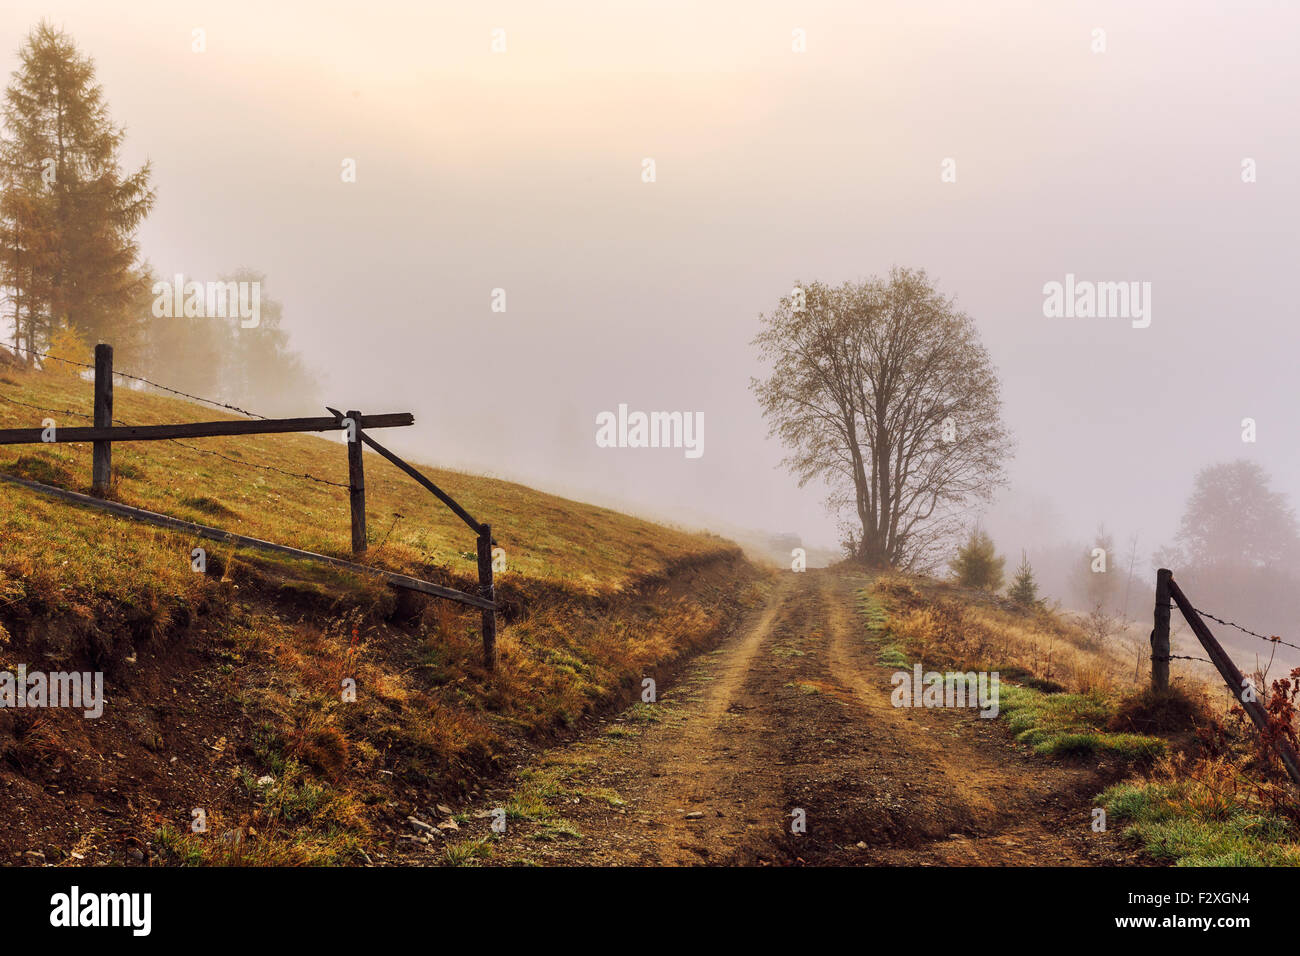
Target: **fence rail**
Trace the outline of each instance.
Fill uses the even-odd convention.
[[[330,407],[331,417],[276,419],[254,416],[257,420],[129,426],[113,420],[113,377],[113,349],[101,343],[96,346],[94,366],[74,363],[94,370],[94,410],[92,427],[0,429],[0,445],[93,442],[92,496],[2,474],[0,479],[61,500],[206,538],[322,563],[344,570],[382,577],[388,584],[481,609],[484,666],[491,671],[497,664],[495,583],[493,578],[491,526],[474,519],[464,508],[419,471],[367,435],[365,429],[408,426],[415,424],[412,413],[365,415],[353,410],[345,415]],[[112,443],[119,441],[148,441],[347,430],[352,550],[355,556],[367,551],[363,444],[369,446],[433,494],[476,532],[479,587],[476,596],[401,574],[178,519],[104,499],[112,484]],[[251,415],[246,411],[205,399],[200,400]],[[162,386],[156,386],[181,395],[187,394]]]
[[[0,429],[0,445],[84,442],[107,443],[126,441],[149,441],[207,437],[232,437],[262,434],[338,431],[349,427],[332,416],[249,421],[223,421],[132,426],[114,425],[55,428],[52,435],[47,435],[48,429],[37,428],[15,429]],[[414,416],[408,413],[361,416],[356,422],[356,428],[378,428],[414,425]]]

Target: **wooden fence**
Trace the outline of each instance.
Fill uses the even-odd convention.
[[[1220,674],[1232,694],[1259,730],[1263,731],[1267,724],[1267,715],[1253,688],[1214,636],[1199,613],[1174,580],[1172,570],[1158,569],[1154,614],[1154,626],[1151,636],[1152,658],[1152,688],[1158,690],[1167,690],[1169,685],[1169,664],[1171,660],[1170,631],[1171,612],[1173,605],[1177,607],[1208,654],[1209,660]],[[1300,760],[1288,741],[1278,738],[1274,743],[1289,776],[1300,788]]]
[[[27,444],[93,442],[92,495],[85,495],[0,473],[0,479],[61,500],[197,536],[325,564],[348,571],[380,577],[390,585],[475,607],[481,611],[484,667],[492,671],[496,665],[496,603],[492,562],[493,541],[490,524],[479,522],[423,474],[373,439],[365,430],[414,425],[411,413],[364,415],[357,411],[342,413],[329,407],[330,417],[223,421],[142,426],[113,425],[113,347],[100,343],[95,350],[93,427],[0,429],[0,444]],[[478,595],[470,594],[371,566],[298,549],[171,517],[100,498],[111,488],[113,442],[333,431],[346,431],[353,556],[361,555],[367,548],[363,444],[369,446],[433,494],[477,533]]]

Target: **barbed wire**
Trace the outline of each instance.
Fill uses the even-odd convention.
[[[1286,641],[1276,635],[1266,636],[1204,610],[1193,606],[1192,610],[1197,614],[1221,624],[1230,627],[1270,644],[1272,649],[1268,663],[1261,672],[1257,670],[1262,682],[1267,680],[1267,674],[1271,669],[1279,644],[1300,650],[1300,645]],[[1153,655],[1151,660],[1191,659],[1204,661],[1213,665],[1214,661],[1207,661],[1203,658],[1181,658],[1175,654],[1165,658]],[[1177,608],[1177,604],[1171,601],[1168,606],[1171,610]]]
[[[56,356],[26,347],[20,346],[15,344],[6,346],[18,352],[23,352],[40,358],[43,360],[52,360],[61,362],[65,364],[76,366],[88,369],[94,369],[93,365]]]
[[[1300,645],[1286,641],[1276,635],[1266,636],[1244,627],[1234,622],[1226,620],[1199,608],[1192,608],[1199,614],[1226,626],[1234,628],[1244,633],[1269,643],[1277,645],[1278,644],[1300,650]]]
[[[232,458],[216,451],[200,448],[175,439],[168,439],[176,444],[193,451],[214,456],[231,463],[291,477],[304,479],[328,486],[351,490],[351,484],[331,481],[308,473],[295,473],[269,465]],[[229,403],[210,399],[157,383],[143,377],[114,370],[114,376],[132,380],[185,398],[232,411],[254,419],[268,420],[267,416],[252,412]],[[94,370],[94,365],[61,357],[12,343],[9,348],[48,360],[53,360],[75,367]],[[93,420],[93,416],[67,410],[59,412],[5,398],[5,401],[53,414],[66,414]],[[116,423],[124,425],[129,423],[114,419]]]
[[[0,400],[6,403],[20,406],[32,409],[46,414],[55,415],[66,415],[93,420],[93,416],[66,409],[60,410],[45,408],[17,400],[7,396],[0,396]]]
[[[1165,656],[1152,655],[1151,660],[1156,661],[1163,661],[1182,660],[1202,662],[1213,665],[1214,662],[1206,658],[1191,656],[1170,654]]]
[[[140,382],[158,389],[199,402],[233,411],[251,418],[266,420],[267,417],[249,411],[232,404],[199,396],[128,373],[114,370],[113,376]],[[43,360],[52,360],[87,369],[94,369],[94,365],[64,358],[17,345],[11,345],[13,349],[39,357]]]

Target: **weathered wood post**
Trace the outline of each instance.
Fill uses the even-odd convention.
[[[367,549],[362,433],[361,428],[361,412],[353,410],[349,410],[346,417],[352,420],[353,425],[348,441],[349,487],[351,523],[352,551],[354,555],[364,553]]]
[[[110,427],[113,422],[113,349],[111,345],[100,343],[95,346],[94,389],[94,405],[93,422],[96,427]],[[111,487],[112,453],[111,441],[95,441],[93,445],[92,492],[97,495],[107,494]]]
[[[1153,690],[1167,690],[1169,685],[1170,658],[1170,632],[1171,600],[1170,583],[1172,579],[1172,570],[1158,569],[1154,613],[1154,628],[1151,634],[1152,670],[1152,678],[1151,685]]]
[[[489,601],[495,602],[492,559],[492,538],[490,525],[484,524],[480,526],[477,548],[480,596]],[[490,671],[494,670],[498,659],[495,641],[496,637],[496,619],[495,610],[483,609],[482,614],[482,636],[485,668]]]
[[[1249,683],[1219,643],[1194,607],[1172,579],[1171,571],[1167,591],[1209,655],[1211,662],[1219,672],[1230,692],[1258,729],[1264,732],[1268,723],[1268,716],[1263,706],[1253,693],[1247,694],[1246,689]],[[1300,787],[1300,757],[1285,738],[1277,738],[1273,743],[1293,783]]]

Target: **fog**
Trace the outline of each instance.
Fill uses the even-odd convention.
[[[800,277],[838,284],[905,266],[923,268],[974,317],[1002,377],[1006,420],[1018,443],[1008,482],[984,521],[1013,568],[1021,551],[1090,540],[1103,522],[1124,554],[1137,534],[1140,586],[1149,589],[1150,554],[1172,539],[1196,470],[1219,460],[1256,460],[1293,502],[1300,496],[1293,370],[1299,340],[1289,282],[1297,250],[1297,9],[1281,3],[862,3],[395,3],[133,2],[129,15],[96,1],[7,0],[0,13],[6,73],[28,29],[46,16],[93,56],[115,120],[128,128],[124,164],[153,160],[158,203],[140,232],[141,250],[161,274],[213,278],[243,266],[264,272],[294,346],[320,374],[330,405],[375,412],[414,411],[418,425],[383,439],[397,450],[431,462],[485,472],[690,525],[794,533],[810,546],[834,547],[840,540],[819,488],[795,486],[749,392],[758,320]],[[703,413],[703,451],[598,448],[596,416],[619,407]],[[1121,318],[1047,318],[1043,286],[1067,278],[1150,284],[1149,327]],[[1242,442],[1244,417],[1256,419],[1257,442]],[[792,52],[792,30],[806,30],[807,52]],[[493,28],[505,29],[506,53],[492,53]],[[506,290],[506,312],[492,312],[493,289]],[[356,160],[356,183],[341,181],[344,160]],[[205,30],[206,52],[192,52],[193,29]],[[941,181],[943,160],[955,160],[956,182]],[[642,182],[643,159],[655,160],[655,182]],[[1105,30],[1106,52],[1093,52],[1095,28]],[[1258,181],[1242,182],[1248,157]]]

